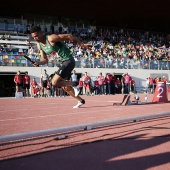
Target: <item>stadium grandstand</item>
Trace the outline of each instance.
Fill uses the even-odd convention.
[[[20,69],[23,73],[26,69],[31,75],[31,77],[39,77],[42,71],[42,67],[48,68],[50,74],[54,71],[54,67],[60,67],[60,62],[55,55],[49,57],[49,63],[39,68],[35,68],[39,70],[35,73],[35,69],[29,61],[25,59],[24,55],[28,55],[33,60],[40,60],[40,56],[34,41],[30,36],[29,29],[34,25],[39,25],[45,33],[43,34],[60,33],[70,33],[76,36],[85,42],[93,44],[93,47],[91,53],[80,48],[71,42],[66,42],[67,46],[73,51],[76,62],[76,68],[80,74],[82,74],[87,71],[93,76],[98,75],[101,71],[105,73],[110,72],[115,72],[119,76],[126,72],[130,73],[136,80],[139,91],[145,87],[145,79],[151,75],[166,76],[169,80],[170,74],[166,71],[170,69],[170,35],[167,28],[169,24],[169,20],[167,18],[168,13],[165,3],[157,1],[152,6],[146,7],[144,1],[140,9],[144,8],[146,12],[142,13],[136,9],[137,5],[133,4],[132,6],[128,5],[127,2],[117,2],[110,7],[108,4],[107,10],[112,12],[103,12],[99,16],[90,9],[96,7],[98,7],[97,11],[104,9],[99,5],[91,3],[91,8],[85,4],[84,5],[85,10],[89,9],[88,13],[84,15],[77,5],[76,8],[79,14],[79,17],[74,11],[70,12],[69,7],[69,1],[66,9],[60,9],[56,12],[51,5],[50,8],[51,10],[47,12],[43,6],[39,10],[35,9],[30,5],[34,3],[30,1],[27,7],[30,10],[19,8],[20,4],[18,2],[18,10],[15,12],[9,3],[9,8],[13,14],[5,12],[1,15],[0,20],[0,76],[10,74],[12,83],[12,76]],[[128,11],[124,6],[119,13],[117,6],[121,6],[121,3],[128,7]],[[161,24],[159,24],[157,17],[161,17]],[[157,13],[153,13],[158,9],[163,12]],[[131,12],[133,8],[133,13]],[[134,12],[136,12],[134,17]]]

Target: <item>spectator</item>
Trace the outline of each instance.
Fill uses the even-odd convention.
[[[42,92],[42,97],[45,97],[47,93],[47,87],[49,75],[47,73],[46,69],[44,69],[44,72],[41,76]]]
[[[7,35],[7,40],[11,40],[12,39],[10,34]]]
[[[117,89],[116,93],[118,94],[121,94],[122,86],[122,85],[121,81],[119,77],[118,76],[115,82],[116,86],[117,86],[116,91]]]
[[[21,74],[20,70],[19,72],[18,70],[16,74],[14,77],[14,81],[16,85],[16,92],[21,92],[22,90],[22,86],[23,80]]]
[[[136,83],[134,79],[131,79],[131,85],[130,83],[131,87],[131,92],[136,93],[135,85]]]
[[[153,78],[151,77],[148,78],[149,84],[149,93],[151,93],[152,95],[154,87],[153,81]]]
[[[130,76],[127,72],[124,77],[125,81],[124,83],[125,87],[125,94],[129,94],[130,92],[131,76],[130,78]]]
[[[107,73],[105,78],[106,88],[106,94],[109,94],[110,96],[111,92],[111,80],[112,78],[110,74],[108,73]]]
[[[62,26],[60,25],[58,30],[60,35],[61,33],[62,35]]]
[[[45,97],[50,97],[51,95],[51,89],[52,91],[51,86],[51,85],[49,81],[47,81],[47,86],[46,93]]]
[[[146,78],[146,88],[145,92],[148,93],[149,93],[149,85],[150,87],[149,82],[149,78]]]
[[[33,78],[30,84],[31,86],[31,96],[34,97],[36,93],[36,90],[35,89],[38,84],[35,78]]]
[[[44,25],[44,32],[45,36],[46,36],[48,32],[47,27],[48,26]]]
[[[84,79],[80,78],[78,84],[80,90],[79,95],[83,95],[83,80]]]
[[[51,23],[50,28],[51,34],[54,34],[55,30],[54,32],[54,25],[52,24]]]
[[[65,97],[66,93],[65,92],[63,89],[64,88],[58,87],[57,88],[57,93],[58,97]]]
[[[104,95],[105,93],[104,87],[105,81],[105,79],[103,75],[102,74],[101,72],[100,75],[98,77],[98,81],[99,85],[100,95]]]
[[[111,79],[111,94],[115,95],[114,94],[116,93],[115,84],[117,78],[116,77],[114,71],[111,75],[110,73]]]
[[[78,84],[78,78],[76,74],[76,71],[74,69],[73,72],[71,76],[71,81],[75,83],[76,84]]]
[[[168,83],[168,81],[166,77],[164,75],[162,78],[162,81]]]
[[[5,34],[1,34],[3,35],[0,37],[1,40],[5,40],[6,39]]]
[[[13,48],[10,43],[9,45],[8,43],[7,48],[7,52],[12,52],[13,50]]]
[[[34,98],[38,97],[39,99],[41,96],[41,89],[38,84],[37,84],[34,89]]]
[[[91,95],[91,90],[90,83],[91,79],[87,72],[84,73],[86,74],[82,77],[83,83],[84,81],[85,94],[87,95]]]
[[[8,30],[8,20],[5,18],[4,20],[5,30]]]
[[[26,27],[26,34],[30,34],[30,24],[27,24]]]
[[[154,78],[153,79],[153,92],[155,92],[156,86],[159,79],[157,76]]]
[[[28,97],[32,96],[30,94],[30,76],[29,76],[27,71],[26,71],[24,76],[23,77],[23,88],[24,92],[23,90],[24,94],[24,97],[28,96]]]
[[[96,77],[94,81],[94,92],[93,90],[94,95],[98,95],[100,92],[99,86],[98,77]]]

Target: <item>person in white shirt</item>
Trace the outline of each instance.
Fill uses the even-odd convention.
[[[77,84],[78,84],[78,78],[76,74],[76,71],[74,69],[73,72],[71,76],[71,81]]]

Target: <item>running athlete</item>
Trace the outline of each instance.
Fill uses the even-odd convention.
[[[85,100],[83,99],[78,95],[79,93],[78,85],[71,81],[68,81],[70,75],[75,66],[75,61],[73,57],[73,54],[65,44],[64,41],[70,41],[75,42],[83,48],[91,49],[92,45],[83,43],[71,34],[53,34],[45,36],[41,30],[42,29],[38,26],[33,26],[30,31],[32,36],[37,43],[37,47],[40,52],[41,57],[41,61],[33,63],[34,66],[43,65],[47,63],[48,63],[48,59],[47,55],[53,54],[55,53],[60,57],[62,64],[60,68],[55,73],[51,81],[53,86],[62,87],[69,95],[78,100],[78,104],[73,107],[74,108],[78,108],[84,104],[85,104]]]

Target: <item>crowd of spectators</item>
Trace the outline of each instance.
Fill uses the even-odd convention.
[[[60,29],[60,33],[70,33],[74,35],[86,43],[91,43],[93,46],[91,50],[82,49],[80,46],[76,45],[72,42],[65,42],[70,49],[73,53],[76,61],[76,67],[105,68],[120,68],[118,69],[124,68],[124,69],[128,68],[133,69],[137,68],[150,69],[155,69],[170,70],[170,34],[157,33],[145,31],[139,31],[119,29],[104,28],[96,29],[88,29],[73,27],[65,27],[67,28]],[[48,66],[54,66],[60,62],[58,61],[56,62],[56,55],[50,55],[49,57],[52,64]],[[36,58],[38,52],[36,49],[34,54],[31,52],[32,48],[30,45],[30,49],[27,51],[31,58],[37,59]],[[59,29],[54,31],[54,26],[47,34],[55,33],[59,34]]]
[[[91,76],[87,71],[78,78],[78,74],[77,76],[76,71],[74,69],[68,81],[76,81],[78,82],[78,86],[80,89],[79,95],[85,95],[90,96],[99,95],[108,95],[125,94],[138,93],[136,87],[136,82],[128,72],[123,74],[124,75],[117,76],[114,72],[112,73],[106,73],[105,75],[101,72],[96,76]],[[69,96],[61,87],[57,87],[52,85],[50,80],[50,76],[48,74],[46,69],[44,69],[43,72],[40,77],[40,83],[37,82],[35,77],[33,77],[31,81],[30,77],[27,71],[22,76],[19,70],[16,75],[14,77],[14,81],[16,84],[16,92],[23,92],[23,97],[32,97],[36,98],[45,97],[62,97]],[[146,87],[145,87],[143,92],[147,94],[153,94],[155,90],[156,86],[156,84],[160,81],[162,81],[168,83],[168,79],[164,76],[160,77],[156,76],[157,77],[150,76],[146,78]]]
[[[84,32],[82,37],[82,31],[71,32],[86,42],[93,44],[92,50],[85,50],[80,48],[82,47],[75,46],[69,43],[67,44],[73,52],[76,60],[81,60],[82,64],[80,65],[83,67],[87,67],[87,63],[89,67],[97,67],[120,68],[134,68],[133,65],[140,65],[140,68],[158,69],[158,65],[160,69],[170,69],[170,64],[166,61],[170,61],[170,36],[162,34],[145,32],[133,31],[129,31],[121,29],[117,30],[101,29],[97,31],[95,30]],[[83,57],[83,60],[79,59]]]
[[[88,67],[93,68],[98,67],[103,68],[107,67],[108,68],[128,68],[135,69],[133,68],[154,69],[164,69],[162,70],[170,69],[170,35],[167,34],[155,33],[145,31],[141,32],[132,30],[114,29],[82,29],[75,27],[68,28],[64,28],[62,32],[59,33],[71,33],[86,43],[91,43],[93,46],[91,50],[82,49],[81,47],[71,42],[66,42],[67,45],[73,53],[77,64],[76,67]],[[55,61],[55,56],[51,55],[51,60]],[[58,34],[59,31],[53,31]]]

